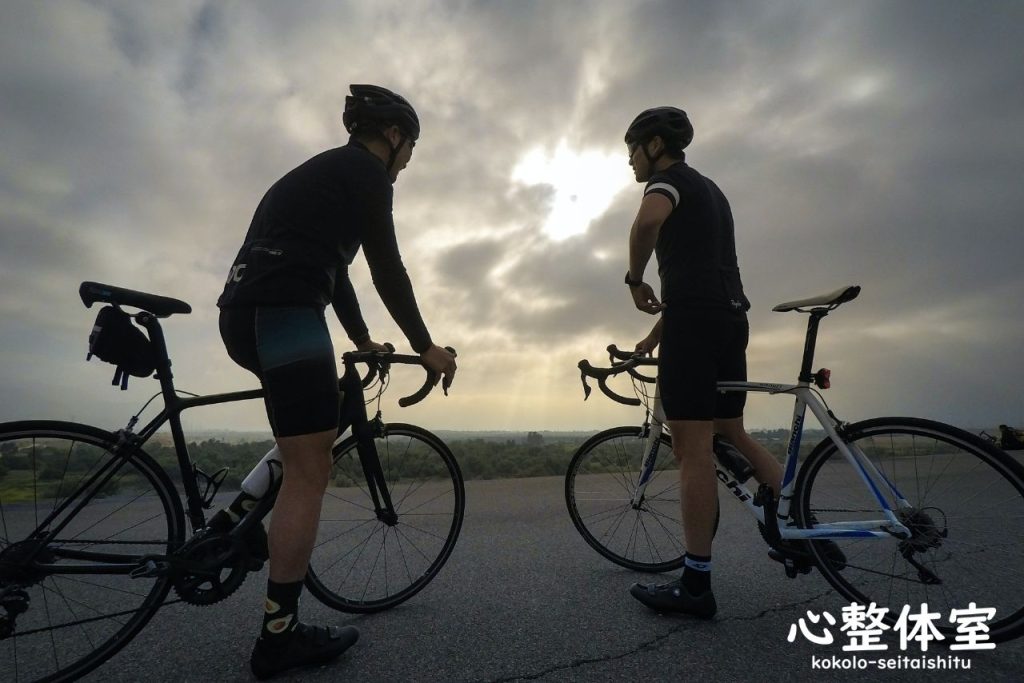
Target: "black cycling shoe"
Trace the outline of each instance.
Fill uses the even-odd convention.
[[[245,538],[246,545],[253,565],[251,570],[258,571],[269,558],[269,548],[267,534],[261,521],[249,530]],[[228,533],[237,525],[223,508],[213,515],[207,523],[208,528],[220,533]]]
[[[272,645],[262,637],[258,639],[251,655],[250,664],[252,672],[257,679],[264,680],[290,669],[307,666],[322,666],[337,658],[356,642],[360,636],[358,630],[352,626],[341,627],[331,626],[327,627],[313,626],[300,623],[281,645]]]
[[[690,594],[682,583],[680,579],[672,582],[660,585],[635,583],[630,589],[630,594],[639,601],[648,607],[660,613],[668,613],[689,614],[704,619],[711,619],[717,611],[717,604],[713,594],[710,589],[697,596]]]

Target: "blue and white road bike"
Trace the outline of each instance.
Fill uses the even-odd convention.
[[[904,605],[927,604],[946,613],[974,605],[997,610],[987,624],[992,643],[1024,634],[1024,468],[1004,452],[971,433],[946,424],[917,418],[883,417],[848,424],[837,418],[819,391],[829,387],[829,370],[811,371],[819,322],[835,308],[858,297],[860,287],[847,287],[825,295],[781,304],[772,310],[809,313],[802,363],[797,383],[721,382],[718,389],[794,397],[791,428],[786,446],[782,491],[776,499],[769,487],[747,488],[752,469],[736,450],[716,437],[715,464],[718,480],[755,519],[771,553],[793,578],[815,566],[839,593],[853,602],[890,609],[886,618],[893,623]],[[574,524],[589,545],[616,564],[639,571],[663,572],[683,566],[680,481],[658,392],[646,389],[657,381],[637,369],[658,364],[656,359],[625,353],[610,346],[610,368],[594,368],[586,359],[579,363],[586,394],[591,393],[586,379],[594,378],[605,395],[623,404],[646,407],[643,424],[609,429],[593,436],[576,451],[565,476],[565,498]],[[807,453],[800,448],[808,408],[824,432],[824,438]],[[626,397],[608,388],[607,380],[622,373],[632,377],[636,397]],[[955,624],[946,621],[939,630],[955,634]]]

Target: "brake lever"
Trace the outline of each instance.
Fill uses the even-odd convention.
[[[448,390],[454,380],[449,376],[445,376],[442,382],[442,388],[443,392],[446,397],[448,396]],[[453,357],[457,357],[457,353],[455,349],[450,346],[446,346],[445,350],[452,354]]]
[[[589,384],[587,384],[587,372],[584,368],[584,364],[590,365],[587,360],[581,360],[578,368],[580,368],[580,381],[583,382],[583,399],[587,400],[590,396],[591,389]]]

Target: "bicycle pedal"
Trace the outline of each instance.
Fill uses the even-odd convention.
[[[808,559],[805,559],[780,550],[775,548],[770,548],[768,552],[768,556],[775,561],[783,564],[787,577],[792,578],[796,578],[798,574],[808,575],[815,565]]]
[[[169,574],[171,570],[170,562],[162,561],[147,560],[145,563],[129,572],[129,576],[134,579],[145,578],[153,578],[165,576]]]

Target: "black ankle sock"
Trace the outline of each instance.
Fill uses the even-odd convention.
[[[682,576],[682,583],[689,593],[694,596],[702,594],[710,589],[711,565],[711,557],[694,555],[686,552],[684,570]]]
[[[259,638],[269,645],[275,645],[286,641],[291,634],[298,622],[298,602],[302,587],[302,581],[287,583],[278,583],[268,579],[264,618]]]

